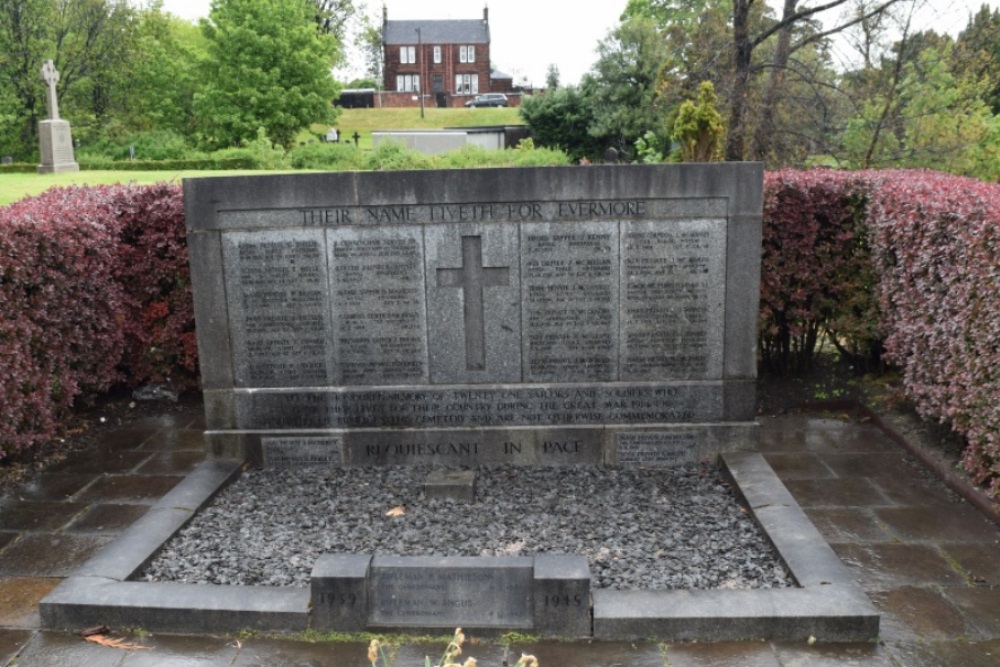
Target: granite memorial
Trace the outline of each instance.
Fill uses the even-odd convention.
[[[40,71],[41,76],[46,85],[46,97],[47,119],[40,121],[38,127],[41,164],[37,166],[37,173],[43,174],[79,171],[79,165],[75,162],[72,137],[69,122],[60,118],[56,88],[60,76],[54,65],[53,61],[50,59],[45,61]]]
[[[633,465],[670,466],[714,457],[719,451],[755,448],[755,354],[763,168],[756,164],[675,165],[322,174],[184,180],[186,209],[209,447],[216,456],[245,457],[262,466],[405,464]]]

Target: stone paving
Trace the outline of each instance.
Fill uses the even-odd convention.
[[[812,645],[769,642],[661,645],[657,643],[547,642],[512,646],[507,661],[512,665],[522,650],[536,655],[543,667],[609,667],[616,665],[671,667],[816,667],[837,665],[907,667],[994,667],[1000,663],[1000,530],[966,502],[959,499],[874,426],[846,420],[803,416],[762,418],[762,450],[773,468],[882,612],[881,638],[873,643]],[[53,466],[12,496],[0,500],[0,666],[139,667],[145,665],[236,667],[297,665],[310,666],[365,667],[367,650],[363,643],[314,643],[283,638],[153,636],[132,628],[131,640],[150,650],[127,651],[90,644],[72,634],[40,630],[37,603],[63,579],[143,513],[203,459],[200,411],[134,423],[108,435],[97,449]],[[394,667],[417,667],[443,647],[415,645],[401,647],[393,658]],[[504,648],[484,642],[467,650],[484,667],[504,664]]]

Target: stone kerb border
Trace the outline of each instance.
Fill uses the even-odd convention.
[[[749,639],[803,641],[813,636],[820,641],[868,641],[878,636],[879,614],[759,453],[733,452],[720,456],[723,467],[800,586],[788,589],[725,591],[592,591],[592,614],[583,621],[538,612],[538,596],[531,598],[534,630],[547,636],[583,637],[613,640],[644,639],[718,641]],[[315,580],[312,588],[231,587],[129,581],[214,494],[238,475],[241,460],[212,460],[199,467],[128,530],[53,591],[40,604],[42,625],[52,629],[72,629],[100,624],[140,626],[157,632],[222,633],[245,630],[298,631],[338,623],[334,606],[325,611],[315,606],[317,586],[321,594],[329,581]],[[535,557],[531,585],[538,592],[577,589],[575,595],[583,592],[577,564]],[[374,559],[364,554],[338,560],[321,559],[316,566],[319,575],[350,575],[333,589],[334,594],[354,593]],[[461,623],[464,627],[487,634],[502,627],[522,627],[528,612],[523,612],[517,625]],[[365,616],[368,627],[377,629],[382,621]],[[410,566],[427,567],[426,563],[415,561]],[[395,566],[397,558],[383,562]]]

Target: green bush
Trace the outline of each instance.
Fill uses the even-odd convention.
[[[288,161],[291,167],[297,169],[320,169],[336,171],[358,170],[362,168],[365,160],[364,153],[351,144],[326,143],[314,143],[294,148],[288,154]]]
[[[374,171],[381,170],[391,171],[402,170],[432,169],[436,166],[433,158],[408,148],[401,142],[390,140],[380,141],[377,148],[366,155],[361,168]]]
[[[130,147],[134,148],[136,160],[145,161],[195,159],[207,157],[205,154],[194,149],[185,141],[184,137],[170,130],[152,130],[128,135],[124,139],[104,138],[81,148],[78,152],[78,158],[91,162],[106,159],[119,161],[131,159]]]

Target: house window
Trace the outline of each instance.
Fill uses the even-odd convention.
[[[436,64],[440,64],[442,59],[442,52],[440,46],[433,46],[433,62]]]
[[[466,46],[460,46],[459,53],[459,59],[461,63],[471,63],[475,62],[475,47],[471,45]]]
[[[400,49],[400,64],[412,64],[416,62],[416,50],[414,46],[402,46]]]
[[[479,90],[478,83],[478,74],[460,74],[456,76],[455,94],[478,94]]]
[[[420,89],[419,75],[397,75],[397,92],[418,92]]]

